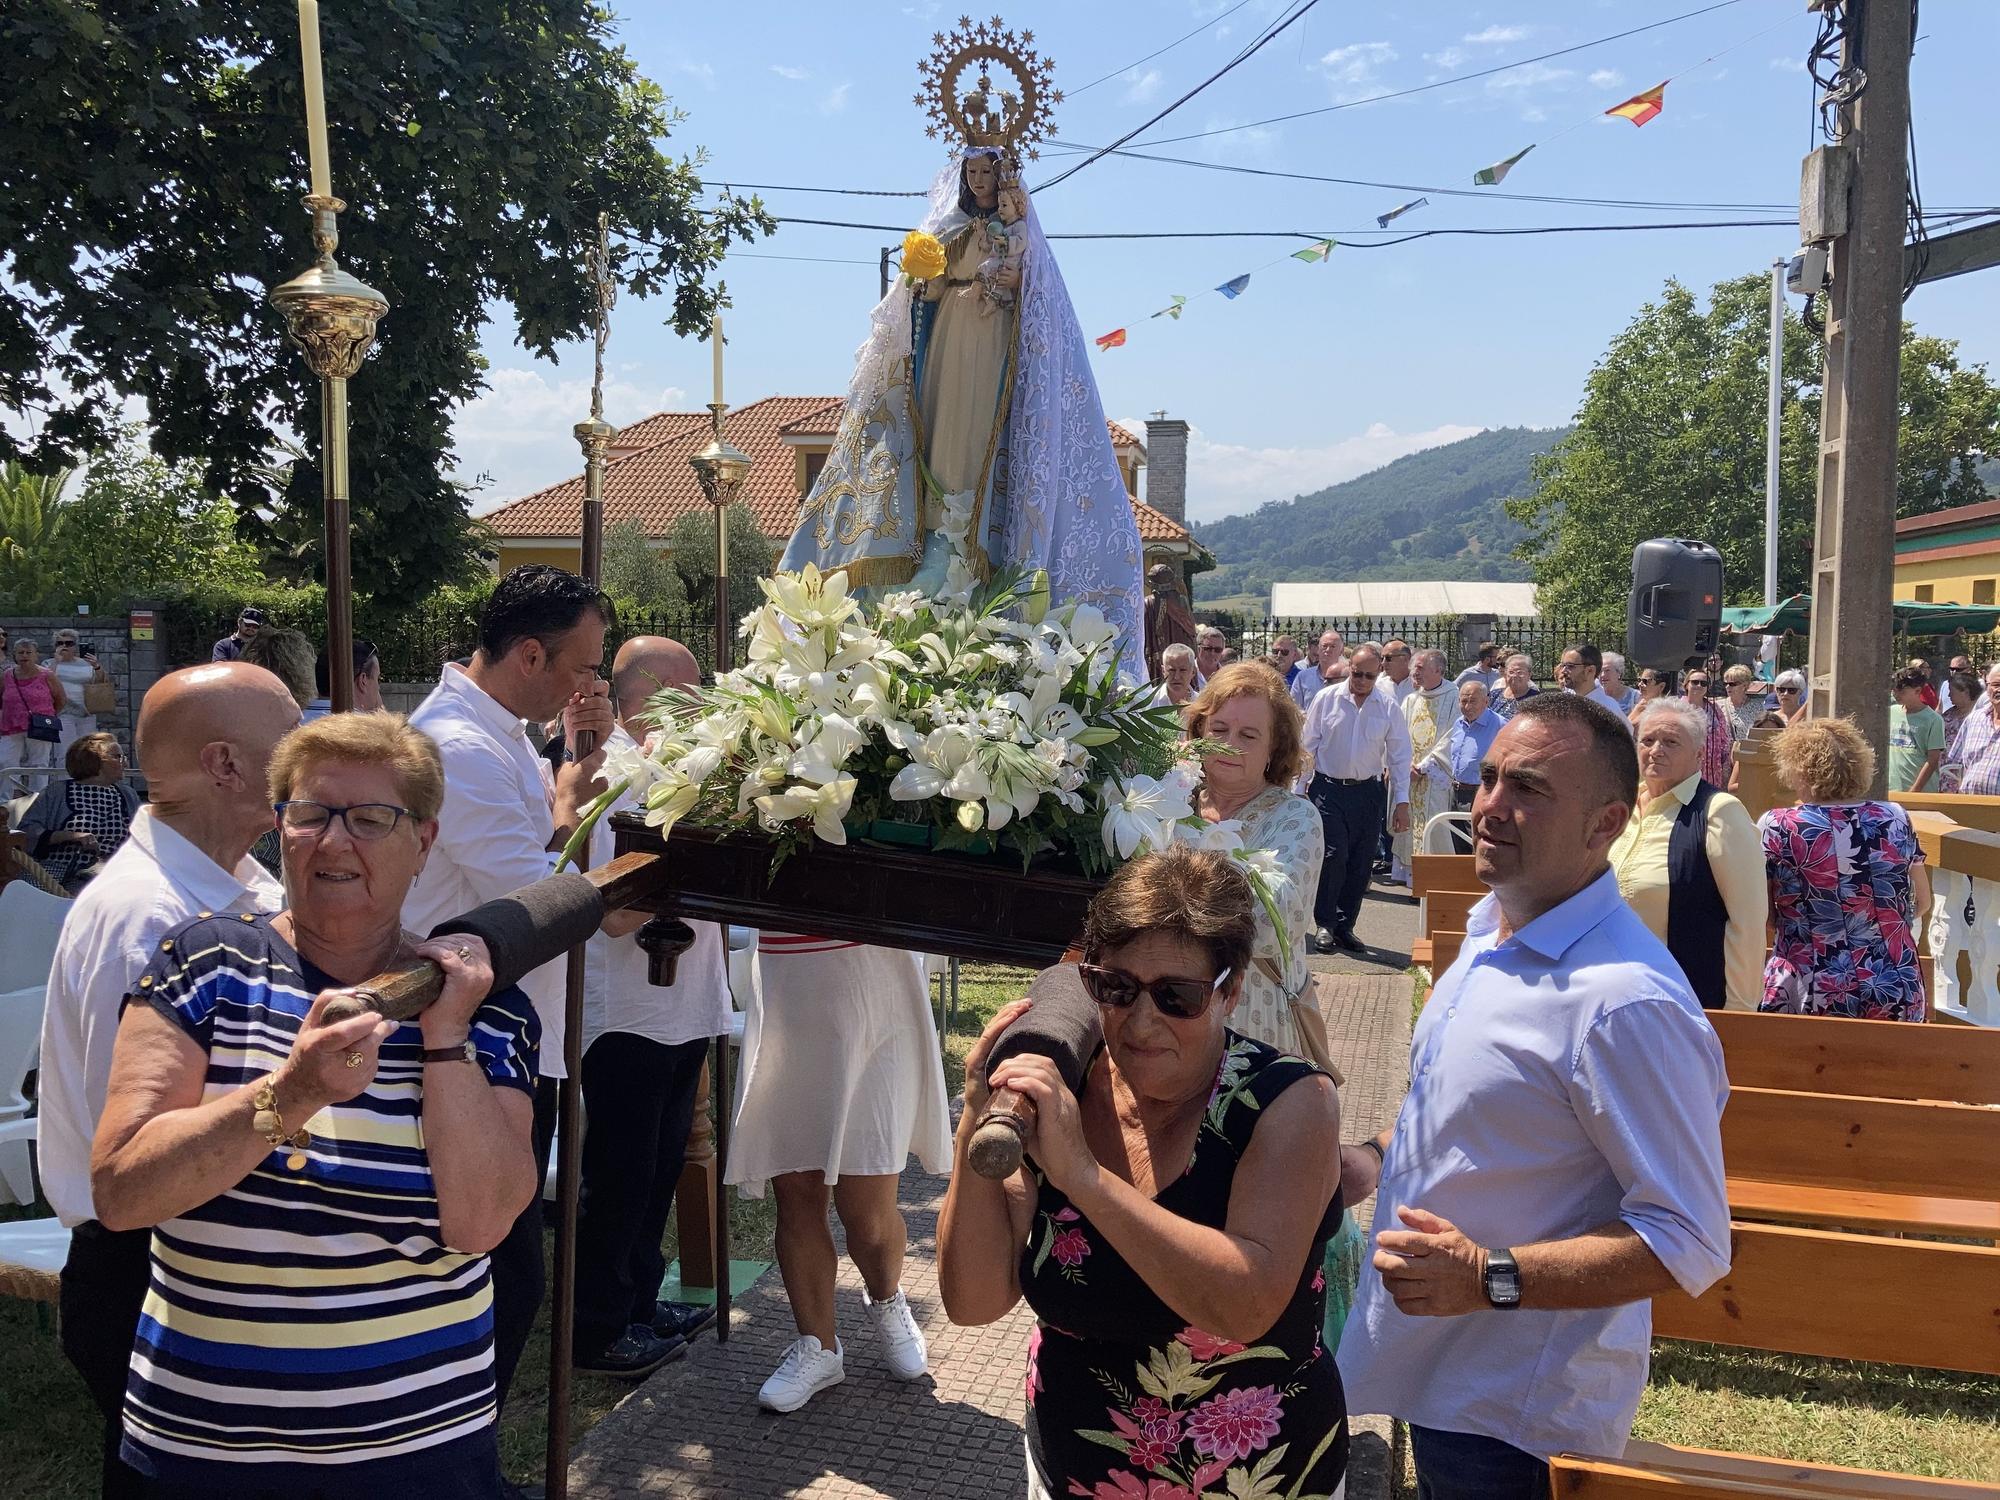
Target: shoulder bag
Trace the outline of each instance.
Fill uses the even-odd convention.
[[[57,715],[40,713],[30,710],[28,714],[28,727],[25,732],[28,739],[52,744],[60,743],[62,736],[60,719]],[[10,670],[6,674],[7,681],[12,684],[25,705],[27,700],[17,675]]]
[[[1344,1074],[1331,1057],[1330,1038],[1323,1015],[1317,1003],[1317,977],[1309,972],[1299,993],[1288,995],[1288,1005],[1304,1059],[1329,1075],[1337,1086],[1344,1085]],[[1277,965],[1268,958],[1258,957],[1252,960],[1262,973],[1285,992],[1284,979]]]
[[[105,676],[84,685],[82,696],[84,710],[93,716],[110,714],[116,711],[118,704],[116,686]]]

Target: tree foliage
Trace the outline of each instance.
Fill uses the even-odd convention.
[[[706,509],[684,515],[672,525],[666,543],[667,554],[683,585],[692,639],[685,642],[705,665],[708,661],[714,613],[716,528],[713,512]],[[779,553],[763,536],[750,509],[739,501],[726,510],[729,615],[733,622],[764,603],[758,580],[769,576]]]
[[[604,533],[601,578],[602,586],[618,605],[622,616],[632,612],[659,619],[668,634],[679,634],[687,629],[688,603],[686,586],[674,564],[661,554],[637,520],[624,520],[606,529]]]
[[[0,11],[0,405],[32,415],[32,437],[0,431],[0,455],[47,471],[111,444],[123,397],[146,398],[155,449],[169,461],[197,460],[254,542],[283,527],[309,537],[318,525],[321,474],[311,461],[272,471],[273,426],[317,437],[319,389],[264,297],[308,265],[302,86],[292,0],[214,0],[196,7],[121,0],[16,0]],[[322,22],[335,191],[354,206],[342,219],[341,263],[389,298],[373,358],[350,385],[356,586],[415,598],[456,573],[470,546],[465,489],[449,481],[451,412],[482,388],[478,333],[490,307],[508,307],[519,343],[543,358],[587,328],[595,305],[583,261],[601,210],[611,217],[619,282],[637,295],[670,295],[672,326],[687,333],[705,325],[721,292],[705,284],[729,242],[771,228],[757,204],[729,196],[703,202],[698,158],[671,160],[655,145],[681,118],[615,42],[610,13],[590,0],[396,0],[396,4],[325,7]]]
[[[1768,348],[1768,280],[1761,272],[1719,283],[1703,308],[1690,290],[1673,279],[1616,338],[1590,374],[1572,432],[1535,463],[1536,492],[1507,502],[1507,511],[1529,530],[1517,553],[1532,563],[1543,612],[1602,620],[1607,630],[1623,630],[1632,547],[1650,536],[1684,536],[1709,542],[1721,552],[1731,602],[1755,602],[1762,593]],[[1960,366],[1954,341],[1917,335],[1905,324],[1901,362],[1902,415],[1898,455],[1898,512],[1911,515],[1986,498],[1976,459],[2000,445],[2000,393],[1980,365]],[[1778,582],[1780,596],[1807,587],[1814,526],[1824,345],[1789,312],[1784,327]]]

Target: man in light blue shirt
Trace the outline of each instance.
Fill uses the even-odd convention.
[[[1465,945],[1428,1000],[1412,1041],[1412,1083],[1392,1131],[1343,1151],[1343,1185],[1350,1202],[1378,1190],[1375,1242],[1338,1355],[1351,1413],[1390,1412],[1410,1423],[1419,1484],[1438,1500],[1545,1496],[1548,1456],[1559,1452],[1620,1455],[1647,1377],[1651,1296],[1676,1287],[1698,1296],[1729,1269],[1729,1226],[1719,1128],[1727,1087],[1721,1049],[1677,965],[1621,898],[1607,853],[1631,815],[1637,787],[1637,759],[1621,719],[1580,696],[1547,693],[1520,705],[1484,756],[1474,812],[1476,870],[1491,892],[1471,913]]]
[[[1479,786],[1481,764],[1495,737],[1505,723],[1489,706],[1489,696],[1484,686],[1475,679],[1460,684],[1457,695],[1461,715],[1438,740],[1420,769],[1431,775],[1448,773],[1451,782],[1450,807],[1453,811],[1469,811]],[[1454,826],[1454,836],[1460,852],[1470,852],[1471,840]]]
[[[1329,683],[1344,680],[1346,673],[1344,657],[1345,643],[1339,631],[1329,628],[1320,636],[1314,661],[1300,670],[1291,680],[1290,693],[1302,712],[1309,710],[1313,699]]]

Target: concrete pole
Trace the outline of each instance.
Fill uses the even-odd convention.
[[[1784,257],[1773,262],[1771,279],[1765,513],[1764,603],[1773,608],[1778,602],[1778,563],[1780,516],[1780,433],[1782,390],[1782,365],[1786,262]]]
[[[1813,716],[1850,715],[1877,753],[1876,796],[1881,792],[1886,767],[1888,683],[1892,666],[1893,545],[1897,495],[1898,393],[1902,316],[1911,18],[1908,0],[1850,0],[1843,64],[1866,72],[1866,88],[1840,111],[1844,143],[1856,153],[1847,233],[1833,241],[1815,543],[1810,693]]]

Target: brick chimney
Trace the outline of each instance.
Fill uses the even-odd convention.
[[[1181,525],[1186,526],[1186,474],[1189,425],[1185,420],[1168,418],[1163,410],[1152,414],[1146,422],[1147,473],[1145,503]]]

